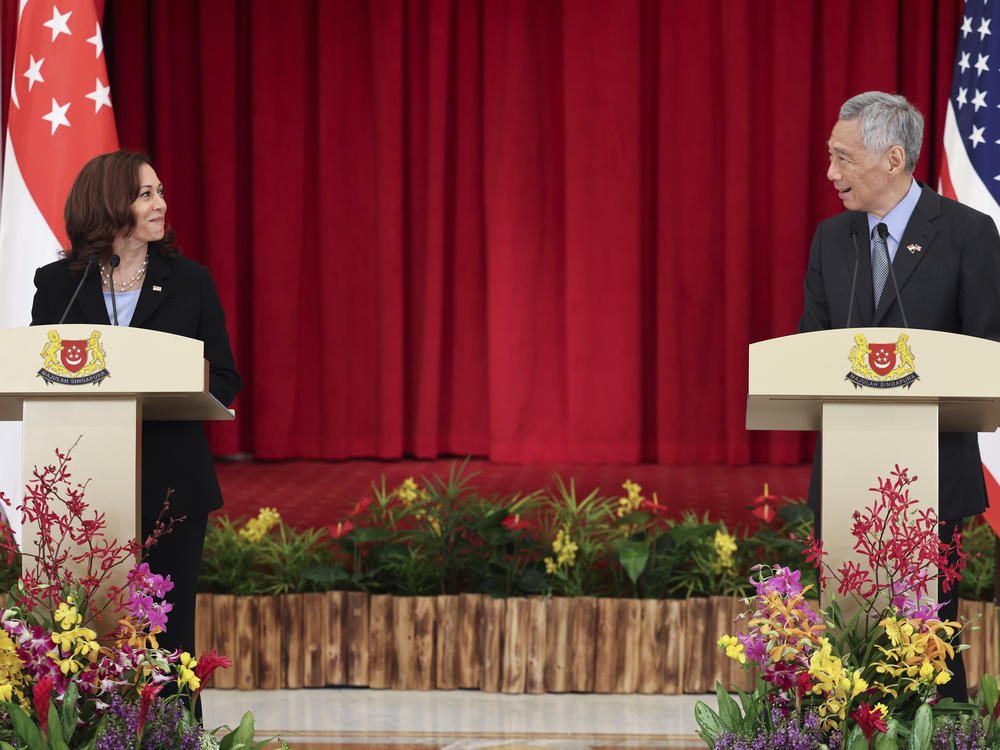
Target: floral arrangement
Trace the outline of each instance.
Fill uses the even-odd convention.
[[[216,516],[209,528],[199,586],[204,592],[245,596],[339,590],[354,590],[401,595],[465,592],[510,596],[538,594],[675,598],[724,594],[748,595],[750,568],[761,562],[800,569],[806,582],[815,581],[815,571],[803,558],[804,543],[812,526],[812,514],[803,501],[771,494],[768,487],[748,505],[755,523],[733,530],[687,511],[677,514],[654,494],[648,500],[639,485],[626,479],[621,495],[601,496],[599,490],[579,498],[573,481],[555,478],[553,486],[523,495],[481,497],[457,463],[448,477],[409,478],[394,489],[387,489],[384,478],[346,514],[321,528],[296,530],[287,524],[273,507],[264,507],[250,520]],[[995,532],[983,520],[967,522],[962,543],[969,556],[960,584],[960,597],[970,601],[993,601]],[[12,570],[0,561],[0,580]]]
[[[105,517],[84,502],[85,484],[72,481],[69,452],[56,452],[56,463],[35,471],[24,496],[24,522],[38,527],[35,549],[23,552],[21,577],[10,590],[8,605],[0,618],[0,748],[120,750],[127,748],[175,748],[263,747],[264,743],[253,744],[253,717],[249,712],[236,730],[219,737],[203,728],[192,712],[198,697],[217,669],[232,666],[229,660],[212,652],[195,659],[187,652],[166,652],[158,647],[157,635],[165,630],[171,605],[165,600],[174,583],[134,560],[171,529],[172,522],[159,522],[152,536],[141,545],[134,541],[122,544],[104,537]],[[0,544],[11,559],[17,549],[7,529]],[[111,583],[117,570],[126,570],[123,586]]]
[[[751,580],[753,594],[746,599],[745,632],[721,637],[718,645],[731,657],[760,671],[753,692],[739,691],[739,703],[718,685],[719,712],[699,701],[695,712],[704,741],[716,750],[740,750],[754,748],[914,748],[983,748],[1000,746],[996,680],[985,675],[974,705],[937,698],[937,689],[952,679],[948,661],[965,646],[954,646],[963,625],[937,616],[941,606],[927,597],[940,572],[943,592],[953,592],[966,558],[959,533],[949,542],[941,541],[935,512],[916,512],[909,488],[916,478],[897,467],[872,490],[879,496],[869,507],[854,514],[853,547],[866,564],[848,561],[833,571],[824,561],[822,546],[810,533],[806,558],[817,566],[819,586],[836,586],[837,599],[819,613],[805,599],[812,585],[803,585],[800,573],[781,566],[757,565]],[[852,617],[845,619],[841,602],[850,599],[858,609]]]
[[[483,496],[475,490],[463,464],[456,463],[447,477],[409,478],[393,489],[383,479],[347,512],[324,528],[296,531],[283,522],[274,508],[263,508],[256,517],[243,522],[217,517],[209,530],[199,586],[201,591],[243,595],[291,593],[337,589],[401,595],[481,593],[499,597],[533,595],[676,598],[751,591],[746,579],[751,566],[766,553],[775,563],[793,564],[801,560],[802,542],[808,531],[812,516],[803,503],[765,493],[753,501],[752,514],[759,519],[754,527],[735,531],[685,511],[676,518],[654,492],[649,498],[638,484],[626,479],[618,495],[602,496],[597,489],[583,496],[572,482],[555,477],[553,486],[526,494]]]

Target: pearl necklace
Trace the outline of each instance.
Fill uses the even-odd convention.
[[[143,262],[131,279],[116,285],[115,290],[119,292],[124,292],[136,284],[145,273],[148,263],[148,252]],[[110,288],[111,286],[110,275],[105,269],[105,265],[101,263],[101,273],[104,283]]]

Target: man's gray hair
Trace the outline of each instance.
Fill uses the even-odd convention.
[[[839,120],[850,120],[859,119],[862,141],[869,154],[878,155],[896,145],[902,146],[905,154],[905,170],[912,174],[916,165],[923,139],[923,118],[919,111],[902,96],[875,91],[869,91],[853,97],[841,105]]]

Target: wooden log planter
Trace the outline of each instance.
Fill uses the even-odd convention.
[[[728,597],[657,600],[574,598],[523,598],[497,599],[475,594],[429,597],[398,597],[341,591],[276,597],[236,597],[229,595],[198,594],[197,652],[213,649],[234,659],[234,669],[217,671],[212,686],[224,689],[263,689],[340,686],[411,690],[472,689],[501,693],[562,693],[567,692],[673,694],[714,692],[716,681],[746,687],[747,677],[738,663],[722,654],[715,643],[722,633],[742,630],[735,618],[742,605]],[[970,689],[977,689],[982,673],[996,673],[996,614],[994,604],[962,601],[959,615],[970,623],[961,637],[971,648],[964,653]]]

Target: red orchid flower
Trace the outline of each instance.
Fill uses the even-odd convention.
[[[137,737],[141,739],[148,712],[153,700],[160,693],[163,688],[165,683],[158,685],[148,683],[143,688],[141,692],[140,712],[138,718]]]
[[[850,717],[855,719],[865,738],[870,741],[876,730],[884,733],[887,727],[881,708],[873,708],[867,704],[861,703],[857,709],[849,714]]]
[[[668,510],[667,506],[658,503],[644,498],[640,504],[640,508],[643,510],[654,513],[663,513]]]
[[[797,673],[796,678],[797,683],[796,687],[799,698],[800,698],[806,695],[811,691],[813,686],[808,670],[805,669]]]
[[[213,647],[208,654],[202,652],[193,671],[200,681],[200,685],[195,694],[195,698],[211,679],[214,672],[217,668],[231,668],[233,665],[232,661],[225,656],[218,655]]]
[[[339,522],[334,525],[329,525],[329,530],[332,537],[336,539],[342,538],[344,536],[354,529],[354,525],[350,520]]]
[[[41,731],[44,736],[47,732],[48,717],[50,705],[50,696],[54,682],[52,677],[47,676],[38,681],[33,687],[33,701],[39,720]]]
[[[351,517],[356,517],[362,512],[369,507],[371,503],[371,499],[368,497],[362,497],[359,501],[354,507],[350,514]]]
[[[513,531],[529,528],[532,524],[526,519],[522,520],[519,514],[508,514],[501,523],[506,528]]]
[[[754,498],[751,513],[756,517],[762,519],[765,523],[769,523],[778,516],[772,504],[778,500],[777,496],[773,496],[769,494],[768,484],[765,482],[763,494]]]

